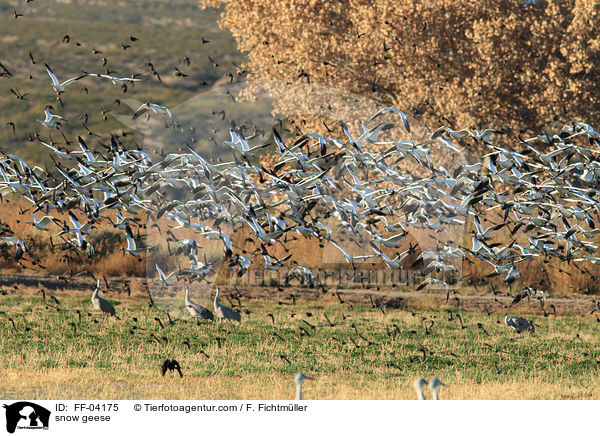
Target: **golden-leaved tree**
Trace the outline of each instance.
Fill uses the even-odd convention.
[[[233,0],[224,2],[221,25],[231,30],[238,42],[239,49],[249,53],[247,65],[250,80],[302,81],[341,89],[372,98],[384,104],[394,105],[435,128],[442,124],[457,128],[490,127],[532,131],[538,131],[554,121],[582,120],[600,128],[599,94],[596,87],[600,80],[600,42],[597,24],[600,0],[504,0],[482,1],[448,0]],[[277,103],[281,107],[302,105],[304,99],[284,93]],[[221,1],[201,0],[202,7],[223,5]]]

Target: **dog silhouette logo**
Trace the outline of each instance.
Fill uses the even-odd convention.
[[[9,433],[14,433],[16,429],[48,429],[50,416],[51,412],[43,407],[31,402],[17,402],[10,405],[2,405],[6,410],[6,428]]]

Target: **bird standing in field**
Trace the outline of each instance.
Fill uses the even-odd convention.
[[[233,325],[232,320],[241,323],[241,315],[237,312],[230,308],[222,305],[218,302],[218,298],[220,290],[217,288],[214,300],[214,308],[215,312],[219,318],[220,322],[218,323],[220,328],[224,318]]]
[[[115,308],[111,303],[104,299],[98,296],[101,281],[97,278],[97,284],[91,299],[93,305],[95,309],[103,313],[103,319],[110,315],[114,316],[115,318],[120,319],[116,314]]]
[[[209,320],[214,321],[214,316],[212,312],[203,306],[199,304],[193,302],[189,297],[189,289],[190,288],[186,287],[185,298],[185,306],[189,312],[196,320],[197,325],[199,325],[199,320],[200,318]],[[215,301],[215,305],[217,304]]]
[[[435,400],[439,400],[439,396],[437,391],[438,387],[443,386],[445,386],[444,382],[443,384],[437,377],[435,378],[434,378],[428,383],[428,387],[431,392],[432,392],[433,398]]]
[[[296,400],[301,400],[303,399],[302,392],[302,385],[305,380],[310,380],[312,379],[306,376],[302,373],[297,373],[294,380],[295,380],[296,388]]]
[[[523,332],[528,330],[535,333],[535,328],[534,323],[523,318],[517,317],[509,317],[508,312],[505,316],[505,324],[510,327],[512,327],[519,335]]]
[[[415,380],[415,381],[413,385],[416,392],[417,392],[418,398],[420,400],[426,400],[425,393],[424,395],[423,389],[426,385],[427,387],[427,382],[424,378],[420,377]]]

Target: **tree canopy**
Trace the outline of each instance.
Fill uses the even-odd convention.
[[[600,38],[594,26],[600,7],[600,0],[548,0],[528,1],[503,0],[480,2],[457,0],[433,0],[425,2],[412,0],[360,0],[342,1],[320,0],[237,0],[225,2],[220,25],[231,30],[241,50],[249,53],[246,68],[250,71],[249,80],[272,80],[301,81],[334,87],[373,98],[387,105],[393,105],[435,128],[442,124],[457,128],[490,127],[529,131],[537,131],[555,121],[583,120],[597,127],[600,115],[597,87],[600,77],[599,60]],[[277,101],[279,108],[301,104],[302,100],[288,96]],[[201,7],[221,6],[221,1],[201,0]]]

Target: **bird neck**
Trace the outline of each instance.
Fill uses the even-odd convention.
[[[302,400],[302,384],[300,383],[296,383],[296,400]]]
[[[218,302],[219,290],[217,289],[214,300],[215,305],[219,303]]]
[[[186,288],[185,295],[185,302],[188,303],[189,303],[190,299],[189,298],[189,288]]]
[[[426,398],[422,389],[419,388],[417,391],[417,393],[420,401],[421,400],[426,400]]]
[[[92,301],[93,300],[98,298],[98,294],[99,290],[100,289],[96,288],[93,293],[92,297]]]
[[[437,392],[437,388],[435,388],[430,391],[432,391],[433,399],[434,400],[439,400],[439,397]]]

